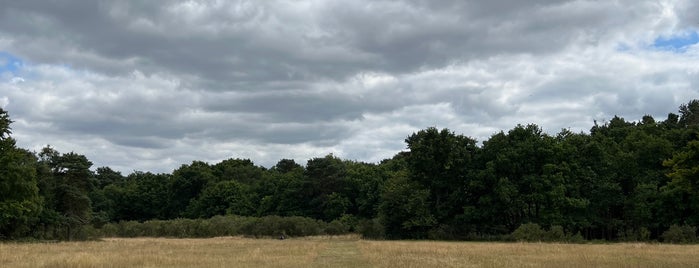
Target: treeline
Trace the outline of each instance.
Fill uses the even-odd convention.
[[[332,155],[310,159],[304,166],[286,158],[270,168],[261,167],[246,159],[229,159],[213,164],[197,161],[182,166],[169,173],[134,172],[126,176],[107,167],[92,169],[92,163],[84,156],[74,153],[60,153],[49,147],[36,154],[18,147],[10,136],[10,119],[5,111],[0,110],[0,238],[80,239],[93,233],[126,236],[139,235],[188,236],[192,232],[179,234],[177,226],[189,226],[206,234],[295,235],[359,232],[368,237],[394,239],[440,239],[473,240],[512,238],[526,240],[532,237],[558,237],[562,240],[600,239],[607,240],[631,240],[694,241],[699,219],[699,99],[680,106],[679,114],[671,113],[661,122],[648,115],[637,122],[617,117],[600,124],[596,121],[588,133],[574,133],[565,129],[551,137],[536,125],[519,125],[508,131],[494,134],[480,146],[472,138],[443,129],[428,128],[406,137],[407,150],[379,163],[365,163],[340,159]],[[253,226],[269,226],[265,231],[252,231]]]

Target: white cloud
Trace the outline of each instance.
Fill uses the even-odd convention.
[[[35,150],[49,143],[60,151],[84,153],[99,166],[108,165],[126,172],[137,170],[167,172],[191,160],[217,161],[232,157],[248,158],[267,167],[286,157],[301,162],[330,153],[350,159],[376,162],[405,148],[404,138],[425,127],[447,128],[482,141],[517,124],[537,123],[552,135],[564,127],[583,132],[591,127],[593,120],[603,121],[617,115],[633,121],[648,113],[660,120],[679,105],[699,96],[699,49],[696,44],[679,53],[651,48],[658,36],[669,36],[698,28],[694,1],[455,1],[433,2],[407,1],[298,2],[202,1],[55,3],[25,1],[9,3],[0,8],[0,49],[25,61],[20,75],[3,75],[0,81],[0,103],[16,121],[13,132],[20,145]]]

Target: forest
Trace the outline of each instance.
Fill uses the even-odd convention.
[[[357,232],[369,238],[386,239],[484,240],[541,238],[622,241],[695,241],[699,218],[699,100],[692,100],[661,121],[647,115],[635,122],[616,116],[606,122],[594,122],[589,132],[575,133],[565,129],[554,135],[547,134],[536,124],[521,125],[496,133],[480,144],[470,137],[444,129],[430,127],[408,135],[405,140],[406,150],[378,163],[365,163],[327,155],[309,159],[305,166],[285,158],[267,169],[247,159],[230,158],[214,164],[198,161],[183,165],[169,173],[134,172],[125,175],[108,167],[95,167],[86,156],[74,152],[62,153],[48,146],[37,153],[18,147],[12,136],[10,114],[0,108],[0,240],[23,239],[69,240],[84,239],[94,233],[125,236],[129,228],[141,228],[141,232],[130,235],[201,236],[224,234],[216,231],[182,234],[183,230],[172,227],[177,224],[195,224],[204,229],[244,222],[234,233],[255,233],[250,229],[269,225],[272,230],[261,234],[284,233],[288,235]],[[300,226],[311,226],[322,231],[304,232]],[[151,232],[144,233],[143,226],[151,226]]]

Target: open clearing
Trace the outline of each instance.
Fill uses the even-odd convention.
[[[458,242],[406,241],[372,241],[362,240],[354,236],[316,237],[281,240],[226,237],[203,239],[129,238],[107,238],[102,241],[49,243],[0,243],[0,267],[695,267],[699,266],[699,245],[670,245],[635,243],[605,244],[508,243]]]

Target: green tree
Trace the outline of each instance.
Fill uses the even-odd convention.
[[[490,174],[483,174],[488,189],[493,189],[486,200],[499,210],[490,210],[493,221],[506,225],[509,232],[524,223],[529,222],[545,225],[557,224],[562,221],[561,208],[566,206],[566,199],[567,190],[564,183],[565,177],[565,168],[557,158],[561,149],[554,138],[543,133],[541,129],[536,125],[531,124],[526,126],[518,125],[506,134],[502,132],[492,136],[483,146],[483,160],[486,164],[486,169]]]
[[[261,179],[265,168],[255,166],[253,162],[248,159],[227,159],[216,164],[211,167],[212,173],[217,180],[217,181],[234,180],[238,182],[250,185]]]
[[[259,215],[298,216],[307,216],[306,212],[308,204],[313,197],[306,192],[311,190],[310,183],[304,175],[304,168],[296,163],[292,160],[280,160],[276,165],[263,176],[265,183],[256,185],[255,191],[260,197],[258,212]]]
[[[42,220],[42,224],[52,226],[55,238],[72,240],[81,237],[82,227],[91,222],[92,218],[91,200],[88,196],[89,192],[93,190],[94,175],[90,170],[92,164],[85,156],[74,153],[61,154],[50,147],[45,147],[39,155],[41,159],[39,169],[41,176],[40,191],[47,201],[47,212]]]
[[[679,109],[680,115],[679,124],[682,126],[694,126],[699,125],[699,100],[695,99],[690,101],[686,104],[682,104]]]
[[[210,182],[216,181],[216,177],[213,175],[213,171],[210,165],[201,161],[194,161],[189,165],[183,165],[172,173],[172,179],[170,183],[170,190],[169,205],[167,218],[173,218],[182,216],[191,201],[197,198],[206,185]]]
[[[165,219],[170,215],[168,210],[170,199],[169,185],[170,185],[172,176],[168,174],[155,174],[148,172],[133,172],[127,176],[124,180],[118,183],[108,185],[101,191],[104,196],[106,204],[100,204],[107,207],[103,210],[108,212],[109,218],[115,221],[127,221],[134,220],[143,221],[155,219]]]
[[[380,202],[381,190],[385,181],[389,176],[386,171],[374,164],[354,162],[346,162],[347,166],[347,180],[350,186],[351,191],[348,193],[354,201],[352,202],[354,205],[349,212],[352,214],[365,219],[371,219],[376,217],[378,206]]]
[[[348,193],[347,169],[345,163],[340,159],[330,154],[320,158],[314,158],[308,161],[305,172],[305,176],[307,180],[304,191],[305,199],[309,200],[306,210],[308,216],[327,221],[331,221],[340,216],[337,212],[345,210],[344,206],[352,206],[352,204],[346,204]]]
[[[30,224],[34,221],[41,211],[42,207],[42,201],[39,195],[37,184],[35,169],[36,160],[31,153],[16,147],[14,139],[11,138],[10,124],[12,123],[9,118],[7,112],[0,108],[0,239],[5,238],[16,238],[27,234],[30,230]]]
[[[379,208],[379,220],[384,227],[386,237],[390,239],[413,238],[418,238],[422,239],[427,238],[428,231],[437,224],[436,218],[432,214],[428,203],[430,191],[414,181],[409,180],[407,174],[403,173],[397,173],[387,181],[382,192],[381,201]]]
[[[684,150],[676,154],[670,159],[664,162],[664,165],[670,168],[670,172],[666,175],[672,180],[666,185],[661,188],[665,211],[666,223],[677,224],[686,224],[694,226],[699,226],[699,141],[690,141]]]
[[[250,216],[254,210],[250,194],[244,185],[235,181],[224,181],[208,185],[198,198],[191,202],[187,210],[187,216],[194,218],[209,218],[216,215],[224,215],[229,214],[245,216]]]
[[[406,156],[407,167],[409,172],[409,179],[416,182],[429,192],[429,197],[427,201],[429,209],[439,223],[454,225],[455,218],[464,213],[464,205],[473,204],[476,197],[470,186],[474,167],[473,160],[478,150],[475,140],[462,135],[457,135],[447,129],[438,130],[434,128],[427,128],[411,135],[405,141],[410,152]]]
[[[97,189],[101,189],[110,184],[122,182],[126,178],[120,173],[122,172],[115,171],[109,167],[100,167],[96,169],[95,180],[96,178],[96,185]]]

